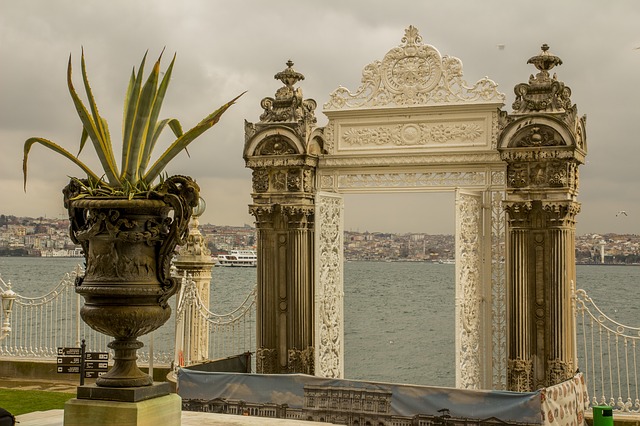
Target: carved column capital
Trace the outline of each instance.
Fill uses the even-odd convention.
[[[547,367],[547,385],[550,386],[560,383],[569,379],[575,374],[575,368],[573,364],[565,360],[559,359],[548,360]]]
[[[263,374],[276,374],[280,372],[278,366],[277,360],[278,354],[277,349],[275,349],[260,347],[256,352],[256,369],[258,373]]]
[[[315,207],[312,205],[283,205],[281,208],[281,213],[285,218],[289,225],[295,228],[307,228],[313,224],[313,219],[315,211]]]
[[[531,213],[533,206],[531,201],[519,201],[517,202],[503,202],[503,207],[508,216],[509,225],[517,227],[529,226],[531,221]]]
[[[508,363],[507,380],[508,390],[519,392],[528,392],[533,391],[533,364],[531,360],[518,358],[519,359],[509,359]]]
[[[311,375],[314,375],[314,347],[308,347],[304,350],[294,349],[288,349],[288,360],[287,365],[289,373],[299,373]]]
[[[547,213],[547,219],[550,226],[569,226],[574,227],[576,217],[579,212],[581,207],[580,203],[573,201],[566,201],[542,201],[542,210]]]
[[[274,205],[270,204],[258,205],[249,205],[249,213],[255,217],[257,226],[260,227],[268,223],[272,223],[272,215],[274,211]]]

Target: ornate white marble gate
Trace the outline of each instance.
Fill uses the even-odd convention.
[[[354,93],[341,87],[334,91],[322,110],[329,120],[325,128],[315,129],[314,100],[303,100],[301,91],[292,86],[304,77],[293,70],[292,65],[275,76],[286,85],[261,103],[265,110],[258,124],[247,123],[245,151],[247,166],[253,169],[254,204],[250,207],[257,219],[259,263],[258,341],[258,370],[265,372],[304,371],[327,377],[342,377],[344,372],[342,261],[343,210],[342,193],[434,192],[451,191],[456,193],[456,387],[504,389],[506,376],[505,244],[505,221],[501,203],[505,189],[505,165],[497,151],[499,112],[505,96],[497,91],[497,84],[485,78],[470,86],[462,78],[462,63],[458,58],[441,55],[436,48],[424,43],[416,28],[408,27],[400,45],[364,68],[361,87]],[[299,320],[314,322],[313,337],[293,326]],[[313,262],[313,280],[307,273],[305,262]],[[284,271],[293,268],[297,278]],[[313,248],[307,245],[313,233]],[[311,254],[312,260],[301,260]]]
[[[317,172],[319,190],[336,194],[366,193],[456,191],[456,291],[455,297],[456,387],[504,389],[506,370],[505,288],[504,259],[505,222],[501,204],[505,187],[505,166],[497,152],[498,114],[505,100],[495,83],[485,78],[470,86],[462,78],[462,62],[457,58],[441,55],[435,47],[424,44],[416,28],[408,27],[401,45],[389,51],[381,61],[375,61],[364,68],[361,87],[354,93],[342,87],[333,92],[323,111],[330,120],[324,130],[324,155],[320,157]],[[315,285],[323,289],[327,282],[342,282],[339,278],[321,275]],[[332,375],[324,369],[323,361],[318,358],[317,373]],[[316,259],[320,271],[325,267],[321,249]],[[324,339],[316,342],[317,353],[324,353]],[[320,248],[325,244],[320,233]],[[334,274],[342,274],[341,270],[333,269]],[[323,226],[322,222],[315,224],[320,230]],[[337,357],[341,351],[333,351]]]

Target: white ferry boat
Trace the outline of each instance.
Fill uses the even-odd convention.
[[[252,250],[232,250],[227,254],[218,254],[217,261],[214,266],[237,267],[257,267],[257,256],[256,251]]]

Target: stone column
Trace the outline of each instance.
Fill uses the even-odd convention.
[[[509,389],[531,389],[533,385],[533,378],[531,340],[533,327],[530,318],[526,313],[530,312],[529,302],[530,302],[527,272],[529,265],[530,215],[531,203],[524,202],[504,204],[509,217],[509,230],[507,256],[507,281],[509,288],[507,304],[509,308],[510,319],[508,322],[509,326],[508,369],[507,385]],[[519,339],[515,336],[527,336]]]
[[[287,245],[288,282],[292,284],[287,295],[290,322],[287,327],[287,335],[291,337],[288,349],[287,369],[291,372],[298,372],[303,371],[309,374],[314,374],[314,344],[313,333],[314,329],[313,284],[313,244],[314,238],[313,229],[314,208],[310,206],[287,206],[283,209],[288,220]]]
[[[542,201],[542,209],[546,214],[548,230],[544,236],[548,241],[546,245],[548,252],[548,272],[552,284],[549,289],[548,298],[550,302],[549,313],[549,349],[545,367],[545,375],[540,374],[538,380],[543,380],[551,385],[563,381],[575,374],[577,367],[577,359],[574,359],[576,351],[575,344],[575,315],[572,308],[572,285],[576,280],[575,255],[575,218],[580,209],[580,205],[575,202],[554,202]],[[543,249],[539,249],[537,254],[541,261],[545,261]]]
[[[185,273],[193,279],[197,288],[198,295],[204,307],[209,308],[210,300],[210,285],[212,277],[212,268],[214,264],[210,252],[206,246],[205,240],[198,228],[199,224],[198,217],[204,212],[205,204],[201,197],[199,206],[195,208],[191,219],[189,234],[186,245],[180,247],[177,258],[174,262],[177,272],[182,277]],[[199,314],[198,309],[191,309],[192,318],[183,324],[190,324],[190,330],[184,330],[184,334],[190,343],[189,353],[183,355],[189,364],[205,362],[209,359],[209,322]]]
[[[245,123],[246,136],[244,157],[248,168],[253,169],[253,202],[249,211],[255,216],[258,236],[257,247],[258,266],[257,323],[257,343],[256,366],[259,373],[299,373],[314,374],[314,264],[315,170],[317,165],[319,144],[314,137],[315,101],[303,99],[301,90],[293,85],[305,78],[292,68],[293,63],[289,61],[286,69],[274,76],[285,84],[278,90],[274,98],[269,97],[260,102],[264,110],[258,123]]]
[[[498,149],[507,166],[507,190],[504,206],[509,222],[507,257],[508,321],[508,359],[507,388],[516,391],[530,391],[559,383],[573,376],[578,366],[575,356],[575,322],[572,307],[572,285],[575,281],[575,218],[581,207],[577,201],[578,187],[578,166],[583,163],[586,155],[585,117],[578,117],[576,106],[570,103],[571,90],[548,71],[563,61],[550,53],[547,45],[543,45],[542,52],[528,60],[540,71],[528,81],[515,86],[516,100],[513,104],[514,112],[501,117],[502,130]]]

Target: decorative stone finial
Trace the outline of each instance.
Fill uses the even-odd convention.
[[[522,83],[515,86],[514,91],[516,95],[516,99],[513,104],[514,113],[546,112],[549,113],[562,113],[569,112],[572,108],[570,97],[572,91],[564,83],[558,80],[555,74],[550,78],[549,71],[556,66],[562,64],[562,60],[557,56],[550,53],[548,44],[541,45],[541,53],[530,58],[527,63],[534,65],[539,71],[535,76],[531,75],[528,83]]]
[[[178,251],[179,255],[183,257],[183,262],[185,256],[202,256],[206,257],[211,255],[211,251],[207,248],[205,239],[199,229],[199,217],[206,211],[206,201],[201,197],[199,197],[199,201],[195,207],[193,207],[191,218],[189,225],[189,235],[187,238],[186,242]]]
[[[546,43],[541,46],[541,53],[537,55],[530,58],[527,62],[528,64],[532,64],[541,72],[536,75],[535,80],[540,81],[545,81],[549,79],[549,71],[556,66],[562,64],[562,60],[557,56],[554,55],[549,52],[549,47]]]
[[[285,86],[289,87],[293,87],[296,83],[305,79],[304,75],[294,70],[293,67],[294,63],[289,59],[286,64],[287,68],[279,73],[275,74],[274,78],[281,81]]]
[[[304,80],[304,75],[294,70],[292,61],[288,60],[286,69],[275,74],[274,78],[281,81],[285,85],[276,91],[275,98],[270,97],[264,98],[261,102],[261,106],[265,111],[260,117],[261,122],[298,122],[303,121],[308,124],[312,124],[316,122],[314,111],[316,107],[316,102],[311,99],[304,100],[301,89],[293,86],[298,82]]]
[[[405,34],[401,41],[406,46],[414,46],[422,44],[422,37],[420,36],[417,28],[411,25],[405,29]]]
[[[531,57],[526,63],[533,64],[539,71],[548,71],[557,65],[562,65],[562,61],[559,57],[554,55],[549,52],[549,47],[546,43],[541,46],[541,54]]]

